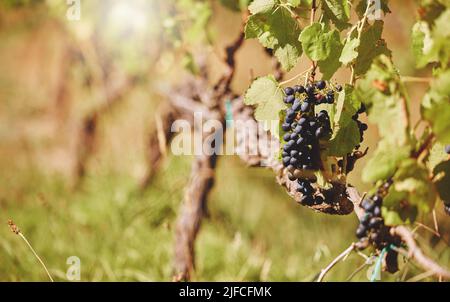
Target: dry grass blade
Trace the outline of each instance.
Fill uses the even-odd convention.
[[[12,232],[18,235],[19,235],[29,248],[40,263],[44,269],[46,273],[51,281],[51,282],[55,282],[54,281],[46,266],[42,260],[36,252],[30,243],[23,234],[17,226],[12,220],[8,220],[8,224]]]

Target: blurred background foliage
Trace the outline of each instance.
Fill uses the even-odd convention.
[[[46,274],[21,240],[8,230],[7,219],[14,219],[58,281],[66,280],[67,258],[74,255],[81,259],[81,281],[140,281],[171,280],[174,224],[190,171],[191,158],[168,156],[152,184],[142,193],[138,186],[147,171],[146,150],[149,131],[155,127],[156,107],[166,101],[164,91],[183,80],[188,73],[198,71],[193,59],[199,51],[207,53],[208,68],[214,81],[221,73],[223,48],[236,37],[241,25],[240,9],[247,1],[205,1],[109,0],[81,1],[81,20],[71,21],[66,19],[67,3],[56,0],[0,0],[0,281],[46,281]],[[230,280],[311,281],[326,265],[355,239],[356,216],[334,217],[315,213],[294,203],[275,182],[272,171],[244,167],[235,156],[220,157],[216,184],[209,200],[209,215],[203,225],[196,244],[197,256],[196,280]],[[391,1],[392,14],[387,16],[384,36],[393,52],[393,58],[402,75],[427,76],[430,70],[415,71],[410,46],[410,29],[416,17],[415,1]],[[250,84],[250,74],[257,76],[271,72],[271,62],[257,42],[248,40],[237,54],[237,72],[232,85],[235,92],[242,93]],[[74,187],[77,153],[84,118],[102,106],[108,109],[99,117],[98,140],[81,184]],[[426,252],[445,266],[450,264],[449,227],[439,207],[438,216],[443,237],[439,239],[422,228],[417,232]],[[345,281],[366,259],[354,254],[331,271],[327,279]],[[382,273],[382,281],[407,280],[421,272],[414,264],[401,262],[401,271],[392,275]],[[113,106],[108,103],[119,85],[128,79],[133,79],[132,84]],[[364,191],[371,187],[359,180],[363,159],[358,164],[350,181]],[[410,84],[411,97],[416,103],[426,90],[426,84]],[[365,143],[371,153],[377,143],[376,129],[370,127]],[[285,76],[289,78],[307,68],[308,60],[303,61]],[[346,81],[349,72],[341,69],[335,77],[337,81]],[[351,279],[367,282],[366,268]],[[413,113],[418,118],[418,106],[414,106]],[[425,221],[432,226],[432,220],[426,216]]]

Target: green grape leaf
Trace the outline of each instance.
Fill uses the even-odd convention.
[[[309,26],[303,29],[300,35],[299,40],[302,44],[303,49],[305,53],[311,60],[318,61],[326,60],[330,56],[332,51],[332,47],[341,44],[338,31],[334,30],[326,32],[323,27],[321,23],[314,23]],[[332,56],[337,56],[334,52]]]
[[[357,58],[358,54],[359,53],[355,50],[359,47],[360,43],[360,40],[356,38],[352,38],[354,39],[347,40],[343,48],[339,61],[345,65],[349,64],[349,63],[353,62],[353,60]]]
[[[398,206],[397,207],[391,208],[383,207],[382,210],[382,215],[385,221],[386,226],[387,225],[398,225],[406,223],[411,224],[416,220],[418,214],[418,210],[416,206],[410,206],[403,208],[402,208]]]
[[[387,56],[391,56],[391,51],[387,47],[385,41],[381,38],[383,29],[383,21],[377,20],[371,25],[365,27],[362,32],[359,45],[357,49],[358,55],[355,60],[354,70],[356,75],[361,75],[366,73],[369,69],[374,59],[383,54]]]
[[[283,102],[283,93],[277,82],[273,76],[269,75],[270,76],[260,77],[253,81],[251,85],[245,94],[244,103],[247,105],[251,105],[256,106],[255,115],[255,119],[261,122],[264,122],[264,125],[269,125],[275,121],[279,121],[279,112],[287,107]]]
[[[336,112],[334,116],[334,124],[333,135],[329,143],[329,147],[328,154],[331,156],[344,156],[352,151],[360,142],[360,132],[357,123],[352,118],[352,117],[360,107],[361,103],[355,96],[354,91],[352,86],[346,85],[344,89],[340,92],[336,106]]]
[[[450,9],[446,9],[436,20],[432,30],[432,34],[433,44],[431,53],[437,53],[439,61],[443,67],[447,67],[450,59],[450,29],[448,25],[450,22]]]
[[[341,64],[339,61],[339,56],[341,53],[343,48],[343,44],[340,40],[339,33],[336,31],[332,31],[331,37],[328,46],[330,50],[330,54],[329,54],[327,59],[319,61],[318,64],[320,71],[322,74],[322,80],[329,80],[341,66]]]
[[[364,168],[362,175],[362,179],[364,182],[373,183],[379,180],[384,180],[394,175],[401,162],[409,157],[410,153],[410,148],[407,146],[397,146],[393,145],[386,140],[379,141],[379,143],[377,148],[372,157],[368,162]]]
[[[245,35],[246,39],[256,38],[265,48],[273,49],[275,55],[282,65],[283,68],[288,71],[296,65],[302,53],[301,43],[298,41],[298,37],[301,31],[298,23],[285,8],[279,7],[266,13],[260,13],[250,16],[247,21],[245,28]]]
[[[444,144],[450,144],[450,70],[447,70],[438,76],[431,84],[430,89],[424,97],[421,109],[422,115],[432,126],[433,131],[439,141]]]
[[[419,165],[417,161],[413,159],[406,159],[400,163],[398,169],[393,178],[394,183],[393,185],[396,191],[401,192],[407,192],[407,199],[408,203],[416,206],[421,213],[426,213],[430,211],[432,207],[432,204],[436,198],[435,192],[433,189],[433,185],[429,178],[429,173],[425,166]]]
[[[358,126],[355,121],[349,120],[346,124],[342,121],[340,122],[344,125],[340,125],[335,132],[336,133],[332,139],[330,140],[328,154],[331,156],[344,156],[352,151],[360,142],[360,134]]]
[[[445,145],[442,144],[438,142],[436,142],[432,147],[430,150],[428,158],[426,164],[429,170],[432,171],[437,165],[446,160],[450,157],[449,156],[445,151]]]
[[[301,55],[301,48],[294,46],[290,44],[286,44],[286,45],[279,47],[276,48],[274,54],[275,56],[281,64],[283,68],[283,69],[288,70],[292,69],[297,63]]]
[[[329,20],[341,31],[351,25],[348,23],[350,16],[350,8],[347,0],[325,0],[322,2],[323,8],[325,21]]]
[[[253,14],[266,13],[270,11],[274,8],[276,3],[275,0],[254,0],[248,7],[249,10],[251,14]]]
[[[377,125],[381,136],[386,140],[390,141],[391,145],[406,145],[410,138],[407,128],[407,121],[403,118],[404,112],[402,98],[398,88],[400,80],[398,72],[393,65],[391,60],[385,56],[381,56],[374,63],[363,79],[359,81],[356,92],[359,99],[362,99],[368,108],[369,121]]]

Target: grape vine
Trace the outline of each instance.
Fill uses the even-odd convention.
[[[318,212],[343,215],[355,212],[360,221],[356,231],[357,240],[320,273],[319,282],[337,262],[356,249],[365,250],[379,259],[387,272],[398,271],[398,255],[402,255],[416,261],[424,270],[431,271],[436,277],[450,279],[450,272],[423,254],[408,227],[423,217],[434,215],[440,200],[444,203],[444,211],[450,212],[450,107],[449,34],[445,29],[450,19],[450,5],[444,1],[436,0],[419,1],[417,10],[419,18],[412,29],[411,43],[417,69],[433,74],[431,78],[419,78],[402,74],[394,64],[392,53],[383,37],[384,17],[391,12],[387,0],[252,0],[236,1],[221,0],[226,7],[242,14],[244,25],[235,43],[225,49],[226,57],[224,61],[227,69],[221,79],[213,86],[209,86],[207,73],[198,73],[190,48],[195,49],[188,42],[183,52],[189,64],[187,68],[198,77],[192,86],[199,91],[189,97],[194,105],[207,86],[213,99],[203,104],[205,112],[223,117],[222,109],[231,98],[234,117],[260,122],[271,135],[268,139],[280,144],[279,155],[274,157],[260,150],[256,155],[240,154],[241,159],[251,166],[256,166],[264,160],[276,175],[276,180],[295,201]],[[198,157],[196,162],[182,208],[196,211],[182,211],[177,230],[176,262],[177,280],[187,279],[194,266],[193,246],[208,193],[211,188],[216,157]],[[273,73],[252,78],[251,83],[243,96],[233,91],[231,83],[235,70],[235,52],[249,39],[256,39],[275,62]],[[409,96],[407,82],[414,80],[428,86],[420,105],[420,120],[414,125],[410,109],[416,105]],[[362,195],[348,180],[362,156],[368,158],[358,178],[373,188]],[[365,145],[364,138],[370,124],[380,136],[376,148],[370,151]],[[288,80],[283,80],[284,75],[298,66],[304,58],[311,66]],[[348,70],[348,80],[335,77],[336,72]],[[266,129],[274,120],[279,124],[278,131]],[[189,30],[180,25],[171,28],[172,32]],[[202,168],[207,178],[194,177]],[[206,28],[207,18],[203,18],[204,23],[196,28]],[[288,87],[285,84],[305,79]],[[183,110],[194,110],[189,106],[183,106]]]

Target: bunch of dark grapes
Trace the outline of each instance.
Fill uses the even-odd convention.
[[[281,128],[286,132],[283,137],[285,143],[282,150],[282,157],[283,165],[288,169],[288,176],[291,181],[297,180],[298,184],[297,191],[302,193],[303,197],[301,203],[306,205],[319,204],[325,201],[322,196],[314,196],[315,190],[311,184],[315,179],[302,177],[301,170],[310,170],[315,171],[319,170],[321,166],[320,149],[320,141],[330,140],[332,133],[329,115],[325,109],[316,114],[314,109],[315,105],[324,104],[333,104],[335,99],[335,91],[342,91],[340,86],[335,87],[335,90],[326,87],[325,81],[318,81],[313,84],[309,84],[305,86],[298,85],[285,88],[285,95],[284,102],[290,106],[286,111],[286,116]]]
[[[388,270],[392,272],[396,271],[398,266],[397,259],[398,254],[395,249],[390,248],[393,246],[399,247],[402,241],[397,237],[392,236],[390,233],[390,227],[385,225],[381,209],[383,201],[382,195],[386,193],[392,183],[389,179],[378,192],[370,197],[365,198],[361,203],[360,206],[364,211],[364,216],[361,218],[360,223],[356,231],[357,238],[363,242],[367,240],[377,249],[380,250],[387,248],[386,260],[388,264]]]
[[[360,239],[364,238],[368,238],[370,242],[381,248],[384,244],[385,240],[384,241],[382,230],[384,225],[384,221],[382,217],[381,210],[382,203],[383,199],[379,194],[375,194],[374,196],[366,198],[362,201],[360,206],[362,207],[365,213],[361,220],[356,232],[356,236]]]

